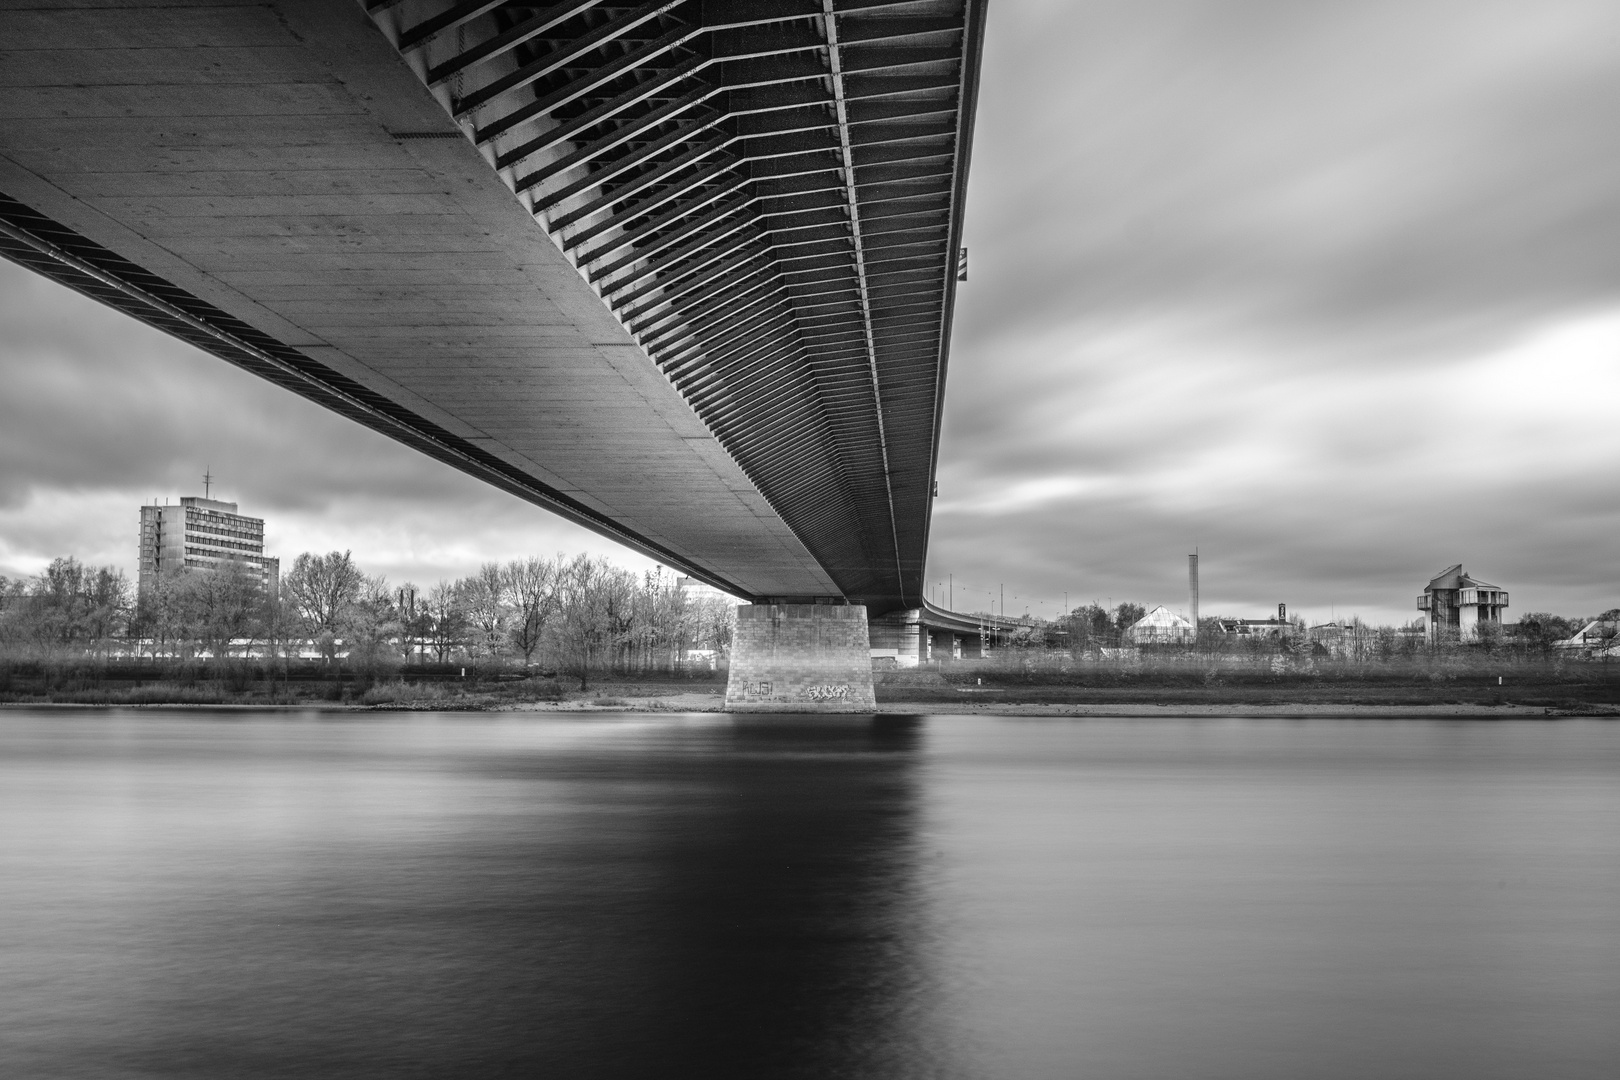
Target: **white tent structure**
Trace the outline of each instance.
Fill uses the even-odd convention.
[[[1162,604],[1152,609],[1141,619],[1128,628],[1127,635],[1132,645],[1171,644],[1175,643],[1184,644],[1191,643],[1196,636],[1193,624],[1187,619],[1171,611]]]

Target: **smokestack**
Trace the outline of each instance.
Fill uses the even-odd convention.
[[[1198,556],[1196,552],[1189,556],[1189,580],[1190,602],[1190,614],[1195,636],[1199,625],[1199,583]]]

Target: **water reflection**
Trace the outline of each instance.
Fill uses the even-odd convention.
[[[997,720],[990,718],[826,718],[215,715],[0,713],[0,1077],[643,1076],[1130,1078],[1609,1077],[1620,1051],[1620,724]]]
[[[917,751],[922,729],[916,721],[568,723],[473,719],[290,722],[280,718],[212,722],[148,717],[7,719],[3,795],[7,858],[4,999],[28,1002],[6,1039],[10,1065],[34,1075],[284,1076],[528,1075],[602,1077],[671,1075],[934,1076],[942,1037],[932,1029],[934,989],[919,946],[931,932],[916,873]]]
[[[1620,727],[1584,722],[1001,721],[937,720],[929,724],[924,817],[950,871],[930,890],[945,928],[936,964],[952,974],[947,1012],[968,1036],[985,1076],[1361,1080],[1367,1077],[1595,1079],[1614,1075],[1620,1056]]]

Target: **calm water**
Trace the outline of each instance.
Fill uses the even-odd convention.
[[[1355,1078],[1606,1078],[1620,1074],[1620,725],[1588,722],[1171,721],[658,717],[230,715],[0,712],[0,1074],[9,1077],[572,1077]]]

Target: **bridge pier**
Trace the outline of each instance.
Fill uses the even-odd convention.
[[[737,712],[872,712],[875,708],[870,644],[866,608],[860,605],[801,604],[740,605],[732,647],[725,708]]]

